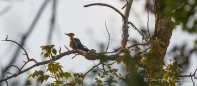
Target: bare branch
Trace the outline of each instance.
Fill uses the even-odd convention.
[[[192,74],[188,75],[180,75],[177,77],[192,77],[192,76],[196,78],[195,73],[196,75],[197,68],[194,73],[191,75]]]
[[[61,52],[61,46],[59,49],[59,55]]]
[[[82,79],[82,81],[83,81],[86,75],[96,67],[97,67],[101,64],[103,63],[98,63],[98,64],[94,66],[89,70],[85,73]]]
[[[23,47],[23,46],[18,43],[15,41],[11,40],[7,40],[8,39],[8,35],[6,39],[6,40],[1,40],[4,41],[9,41],[14,43],[18,45],[25,53],[24,56],[25,54],[28,60],[29,60],[29,57],[26,51]]]
[[[136,27],[132,22],[128,22],[134,29],[138,31],[139,34],[140,32],[140,34],[147,43],[147,40],[143,34],[142,34],[138,28],[136,28]]]
[[[7,86],[9,86],[7,79],[5,82],[6,82]]]
[[[110,34],[107,28],[106,21],[105,22],[105,27],[107,31],[108,35],[109,40],[108,38],[108,44],[104,54],[107,52],[109,46],[110,40]]]
[[[39,63],[34,59],[30,59],[27,61],[34,61],[35,63]]]
[[[126,0],[125,0],[126,2],[126,4],[121,8],[123,9],[128,5],[128,1]]]
[[[65,45],[64,46],[68,51],[70,51]]]
[[[24,66],[31,61],[34,61],[36,63],[34,64],[39,63],[34,59],[29,59],[28,61],[24,63],[22,67],[21,67],[19,71],[21,71]]]
[[[148,44],[135,44],[128,47],[130,48],[140,45],[144,46]]]
[[[134,44],[130,46],[127,48],[131,48],[139,45],[144,46],[148,44]],[[122,48],[118,48],[116,49],[112,52],[105,52],[108,53],[114,53],[120,50]]]
[[[91,3],[93,4],[84,5],[84,7],[95,6],[95,5],[104,6],[108,7],[114,10],[121,15],[124,20],[125,17],[119,10],[112,6],[108,4],[102,3]]]
[[[100,53],[90,52],[92,51],[87,52],[82,50],[76,49],[77,50],[73,50],[61,53],[62,54],[57,55],[53,58],[52,59],[40,62],[38,62],[35,64],[25,69],[18,72],[19,73],[13,74],[13,75],[0,80],[0,82],[5,81],[12,78],[17,76],[23,73],[28,71],[33,68],[38,66],[47,64],[52,61],[55,61],[63,57],[63,56],[72,54],[77,53],[85,57],[86,59],[91,60],[95,60],[100,59]],[[107,56],[106,54],[107,59],[112,60],[114,60],[120,57],[119,55],[111,55]]]
[[[80,54],[74,54],[76,55],[71,58],[73,59],[78,55]]]
[[[124,14],[125,17],[123,19],[122,31],[122,35],[121,46],[122,50],[123,48],[124,50],[127,43],[129,35],[128,32],[128,27],[129,29],[128,24],[128,20],[130,12],[130,10],[133,0],[129,0],[125,11],[125,16]]]
[[[120,9],[124,9],[127,5],[127,2],[126,4]]]
[[[190,72],[191,79],[193,83],[193,86],[195,86],[195,84],[192,77],[191,73]]]
[[[148,7],[147,8],[147,13],[148,11],[147,15],[148,13],[147,18],[147,26],[149,37],[150,38],[151,38],[149,28],[149,0],[146,0],[146,3]]]
[[[19,67],[18,67],[14,65],[10,65],[10,66],[6,68],[6,70],[10,68],[12,66],[18,69],[18,72],[20,70]]]

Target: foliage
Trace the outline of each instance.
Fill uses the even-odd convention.
[[[44,57],[50,57],[50,55],[53,56],[51,55],[56,55],[57,54],[57,50],[56,50],[54,45],[46,45],[48,46],[43,46],[39,47],[42,49],[41,55],[44,55]]]
[[[187,52],[185,46],[179,47],[181,48],[175,47],[172,49],[172,53],[176,52],[180,53],[174,57],[172,62],[170,59],[170,64],[165,65],[161,56],[167,50],[162,46],[167,46],[163,40],[156,37],[150,37],[147,41],[144,36],[144,35],[148,36],[150,34],[148,30],[143,30],[140,32],[136,27],[134,28],[143,36],[141,41],[145,44],[135,44],[131,46],[127,45],[123,48],[121,48],[117,51],[115,53],[121,57],[116,59],[113,63],[109,63],[106,53],[99,53],[99,57],[100,63],[95,65],[89,70],[85,73],[75,73],[63,71],[63,66],[59,63],[54,61],[50,61],[47,65],[46,71],[39,70],[35,70],[32,74],[30,74],[28,78],[34,78],[33,79],[37,78],[40,83],[46,82],[50,79],[55,80],[49,84],[52,86],[67,86],[86,85],[85,79],[90,71],[93,71],[95,76],[93,80],[95,80],[94,84],[98,86],[103,86],[107,85],[111,86],[112,84],[119,85],[123,83],[129,86],[156,86],[160,85],[165,86],[175,86],[181,78],[177,77],[183,72],[180,70],[184,70],[183,65],[188,64],[188,59],[192,53],[197,53],[197,40],[194,44],[194,47]],[[197,6],[195,1],[191,3],[192,0],[187,1],[185,0],[162,0],[160,8],[155,8],[155,13],[165,15],[170,18],[174,19],[174,22],[172,22],[172,26],[170,29],[174,29],[175,25],[181,24],[183,29],[184,30],[190,33],[197,33],[197,20],[194,20],[191,25],[188,25],[193,17],[195,16]],[[45,46],[41,46],[41,55],[48,58],[53,60],[53,59],[57,54],[57,50],[55,49],[55,45],[47,45]],[[124,63],[125,72],[119,72],[123,71],[117,68],[111,66],[116,63],[120,65]],[[183,57],[186,58],[185,63],[180,63],[177,59],[177,57]],[[32,83],[28,80],[26,82],[27,86]],[[108,4],[101,4],[106,6]]]
[[[197,33],[197,20],[193,18],[195,18],[196,9],[197,7],[196,3],[197,5],[197,0],[162,0],[163,6],[161,10],[157,10],[161,13],[164,13],[169,16],[173,18],[174,20],[174,24],[176,24],[176,25],[181,23],[182,27],[183,26],[182,28],[183,30],[188,32],[191,33]]]

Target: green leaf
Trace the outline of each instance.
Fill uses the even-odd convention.
[[[95,78],[95,80],[98,80],[98,78]]]
[[[103,74],[103,75],[107,75],[108,71],[104,71]]]
[[[98,74],[99,78],[101,76],[99,72]]]
[[[111,66],[109,65],[107,65],[108,69],[111,69]]]
[[[31,73],[28,77],[28,78],[32,77],[32,75]]]
[[[46,53],[45,52],[44,57],[49,57],[50,55],[50,53]]]
[[[44,78],[45,82],[47,79],[48,81],[49,75],[45,75]]]
[[[64,72],[64,76],[67,80],[70,76],[71,78],[71,74],[68,72]]]
[[[52,52],[55,56],[57,54],[57,50],[55,49],[53,49]]]
[[[42,76],[41,75],[38,79],[41,83],[42,84],[44,80],[44,77]]]
[[[112,69],[116,72],[119,70],[117,69]]]

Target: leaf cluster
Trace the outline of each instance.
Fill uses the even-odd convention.
[[[41,50],[41,55],[44,55],[44,57],[50,57],[50,55],[53,56],[51,55],[56,55],[57,54],[57,50],[55,49],[55,45],[45,45],[47,46],[42,46],[40,47],[42,51]]]

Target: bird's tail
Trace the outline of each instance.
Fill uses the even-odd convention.
[[[86,51],[90,51],[85,45],[82,50]]]

